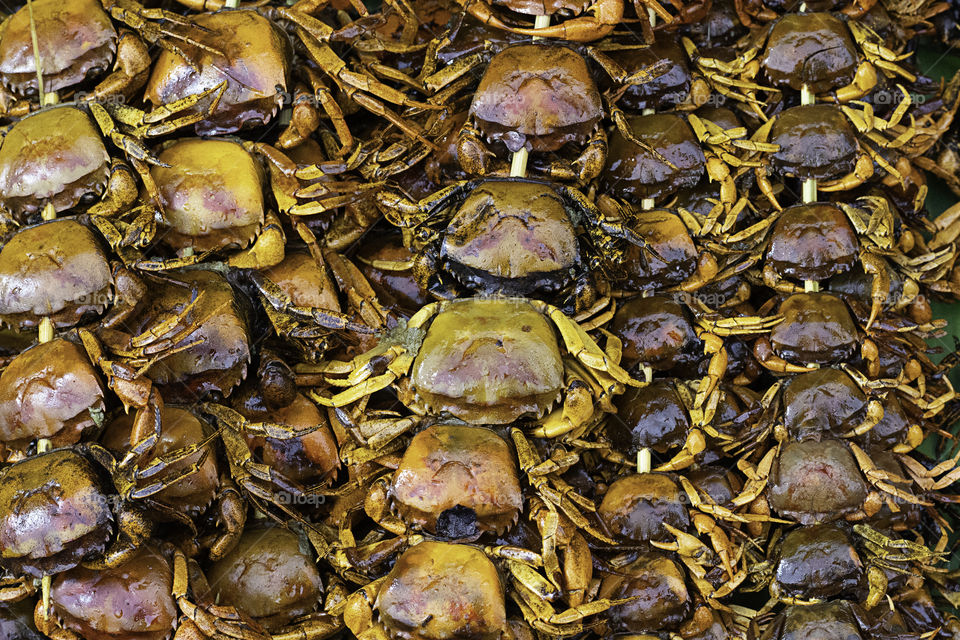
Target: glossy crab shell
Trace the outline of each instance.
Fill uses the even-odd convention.
[[[313,611],[320,601],[323,587],[320,574],[313,557],[305,551],[310,545],[304,546],[299,535],[285,528],[272,525],[248,526],[236,546],[221,559],[214,563],[207,572],[213,595],[222,604],[233,606],[254,619],[269,631],[278,630],[296,617]]]
[[[775,513],[793,518],[804,525],[835,520],[859,509],[867,498],[867,488],[853,456],[843,443],[836,440],[827,439],[819,442],[813,441],[791,442],[784,447],[774,465],[768,486],[769,502]]]
[[[600,179],[600,189],[606,193],[638,202],[645,198],[654,198],[696,185],[705,171],[706,158],[694,133],[685,120],[679,115],[666,113],[631,117],[627,118],[628,125],[634,136],[654,149],[675,167],[666,164],[647,149],[639,147],[616,131],[611,137],[606,167]]]
[[[258,233],[264,221],[265,212],[263,171],[258,161],[237,143],[223,140],[188,139],[177,141],[159,154],[159,159],[170,167],[153,166],[151,172],[158,188],[164,209],[164,221],[166,228],[163,234],[163,242],[175,250],[191,247],[202,251],[233,246],[246,247]]]
[[[632,598],[632,601],[612,607],[609,612],[611,624],[616,629],[633,633],[656,632],[677,627],[687,617],[692,605],[684,578],[684,572],[676,561],[661,553],[654,552],[641,554],[638,558],[620,570],[627,576],[608,581],[620,583],[612,595],[617,598]]]
[[[788,87],[798,92],[806,84],[815,94],[848,85],[853,79],[858,65],[857,49],[846,26],[840,19],[828,13],[805,13],[787,13],[773,25],[768,37],[768,43],[761,61],[769,81],[777,87]]]
[[[775,578],[783,594],[806,599],[826,599],[847,593],[854,595],[863,575],[862,563],[846,531],[836,523],[796,528],[786,533],[781,543],[779,560],[775,570]]]
[[[782,112],[777,118],[770,132],[769,141],[781,147],[770,155],[771,166],[781,174],[802,179],[834,179],[850,173],[854,168],[859,147],[854,129],[842,111],[835,105],[824,104],[793,107]]]
[[[510,47],[499,53],[490,61],[475,93],[470,111],[477,119],[487,139],[502,141],[512,153],[523,147],[531,151],[555,151],[568,142],[583,143],[603,116],[603,108],[599,92],[583,57],[571,49],[553,44],[527,44]]]
[[[56,339],[34,346],[13,359],[0,375],[0,440],[9,448],[24,450],[35,440],[46,437],[54,447],[74,444],[98,426],[93,416],[104,412],[104,392],[97,373],[83,349],[65,339]]]
[[[100,0],[78,0],[74,2],[61,2],[57,0],[37,0],[32,6],[39,57],[42,62],[43,88],[45,92],[54,92],[80,83],[88,77],[111,69],[117,47],[117,33]],[[36,94],[37,90],[37,76],[36,61],[31,34],[29,8],[24,6],[0,26],[0,80],[18,95]]]
[[[800,280],[822,281],[851,269],[857,259],[859,244],[856,234],[840,207],[828,203],[801,204],[787,208],[776,222],[771,234],[766,260],[780,275]]]
[[[465,637],[485,639],[498,638],[507,631],[504,591],[496,568],[483,552],[471,546],[429,541],[424,541],[404,552],[397,560],[376,598],[376,604],[382,624],[393,637],[414,640],[452,640]]]
[[[618,411],[608,422],[607,432],[618,451],[633,453],[642,448],[651,448],[661,453],[680,446],[684,443],[691,424],[689,414],[678,393],[673,380],[657,380],[644,387],[631,387],[614,401]]]
[[[434,425],[417,434],[410,442],[394,475],[391,491],[400,513],[405,520],[423,527],[428,531],[435,532],[438,518],[443,512],[458,506],[472,510],[481,529],[503,532],[517,521],[523,502],[514,457],[505,441],[491,430],[481,427],[449,425]]]
[[[559,398],[563,383],[563,365],[555,331],[543,315],[524,301],[507,299],[473,299],[453,302],[431,322],[413,365],[410,382],[419,399],[434,413],[446,412],[473,424],[507,424],[525,415],[540,416]]]
[[[570,279],[571,272],[580,264],[580,250],[575,230],[567,210],[558,194],[548,184],[514,181],[486,181],[472,191],[460,206],[448,225],[441,247],[441,256],[448,260],[448,268],[463,282],[484,293],[501,292],[508,295],[522,295],[533,289],[555,290]]]
[[[154,548],[144,547],[120,567],[98,570],[77,567],[57,576],[51,587],[51,605],[63,628],[75,632],[87,640],[164,640],[172,635],[180,614],[172,595],[173,573],[169,562]]]
[[[48,202],[59,212],[75,207],[85,196],[98,196],[104,191],[109,171],[109,156],[99,130],[84,111],[73,106],[65,105],[39,111],[16,122],[3,139],[0,149],[0,203],[18,218],[39,211]]]
[[[58,220],[27,228],[14,236],[0,251],[0,318],[9,325],[17,327],[35,326],[44,317],[50,318],[57,327],[75,326],[87,313],[101,313],[112,297],[113,278],[106,255],[97,239],[88,228],[73,220]]]
[[[226,80],[227,87],[214,112],[194,125],[197,135],[220,135],[235,132],[245,127],[269,123],[283,102],[291,69],[291,46],[287,35],[271,22],[254,11],[229,10],[195,15],[192,20],[209,31],[194,31],[193,37],[225,54],[213,54],[184,42],[179,46],[193,62],[193,66],[179,55],[165,49],[158,56],[145,90],[145,98],[156,107],[212,89]],[[194,109],[206,108],[208,102],[202,101]]]
[[[689,525],[689,516],[685,507],[683,495],[678,485],[670,476],[660,473],[645,473],[626,476],[612,483],[598,508],[598,515],[614,535],[636,543],[670,540],[672,536],[662,524],[666,523],[684,531]]]
[[[62,572],[77,565],[86,555],[102,552],[111,533],[113,517],[108,501],[101,489],[99,472],[85,457],[68,449],[60,449],[27,458],[0,471],[0,565],[16,573],[24,573],[35,577]]]

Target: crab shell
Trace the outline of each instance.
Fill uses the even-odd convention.
[[[616,52],[616,61],[629,72],[635,71],[667,60],[671,64],[661,75],[642,83],[627,86],[617,104],[622,108],[635,112],[648,108],[657,109],[666,109],[679,103],[683,103],[689,96],[691,85],[691,75],[686,55],[674,33],[657,32],[655,42],[648,47],[627,48]],[[606,91],[613,83],[601,81],[601,87]]]
[[[614,316],[610,330],[623,341],[623,365],[630,368],[639,363],[647,364],[657,371],[671,370],[678,367],[682,370],[694,367],[699,360],[700,341],[690,320],[685,306],[666,296],[635,297],[621,305]]]
[[[669,541],[673,535],[662,525],[667,524],[684,531],[690,524],[689,515],[685,507],[681,491],[676,482],[668,475],[660,473],[645,473],[626,476],[612,483],[609,487],[596,513],[615,536],[637,543],[646,543],[652,541]]]
[[[381,303],[393,309],[398,309],[405,315],[411,315],[431,301],[429,293],[420,287],[411,270],[396,271],[377,268],[372,263],[377,260],[403,262],[412,261],[413,253],[403,245],[401,236],[397,234],[371,234],[358,249],[359,268],[364,277],[368,280]]]
[[[776,566],[774,577],[782,593],[805,599],[826,599],[853,592],[859,586],[863,573],[862,563],[846,531],[835,524],[824,524],[794,529],[785,534],[780,547],[780,559]]]
[[[850,270],[857,260],[859,242],[856,234],[842,210],[833,204],[825,203],[795,205],[786,209],[776,222],[771,236],[766,261],[781,275],[799,280],[809,280],[822,281],[834,275]]]
[[[646,149],[640,147],[617,132],[611,135],[606,167],[601,177],[600,187],[603,192],[638,201],[645,198],[655,198],[697,185],[706,169],[706,158],[693,131],[680,115],[666,113],[639,116],[627,118],[628,125],[635,137],[644,142],[673,164],[674,169]]]
[[[474,512],[480,529],[502,532],[517,522],[523,501],[517,473],[517,466],[509,447],[496,433],[486,428],[454,425],[434,425],[417,434],[410,442],[394,475],[391,493],[404,520],[421,526],[431,533],[436,531],[437,519],[443,512],[458,506],[469,508]]]
[[[454,302],[434,318],[427,331],[413,365],[406,399],[425,406],[435,415],[445,411],[471,424],[508,424],[525,415],[541,416],[560,397],[564,379],[564,367],[555,331],[544,316],[525,301],[505,299],[469,299]]]
[[[0,439],[7,448],[25,450],[34,440],[48,438],[54,447],[66,446],[79,442],[83,435],[98,427],[93,415],[104,411],[104,392],[98,376],[82,348],[64,339],[55,339],[26,350],[11,361],[0,376]]]
[[[797,439],[827,435],[838,437],[857,426],[864,418],[867,407],[867,398],[851,377],[843,371],[832,368],[822,368],[806,373],[798,374],[789,380],[783,392],[783,423],[792,438]]]
[[[448,268],[459,280],[484,293],[500,292],[509,295],[522,295],[532,290],[556,291],[569,280],[572,272],[580,263],[580,251],[576,233],[569,214],[560,197],[549,185],[535,182],[503,181],[486,181],[471,192],[461,205],[447,227],[441,247],[441,256],[448,260]]]
[[[197,135],[221,135],[235,132],[245,127],[268,123],[283,104],[290,74],[292,53],[289,38],[271,22],[254,11],[240,10],[227,10],[214,13],[204,13],[193,16],[194,22],[210,31],[192,33],[194,38],[219,50],[225,55],[214,54],[185,43],[179,43],[182,50],[193,62],[193,66],[179,55],[165,49],[159,55],[145,90],[145,98],[156,107],[212,89],[226,80],[227,87],[214,112],[194,125]],[[206,100],[183,113],[193,113],[208,106]]]
[[[97,570],[78,567],[57,576],[51,587],[51,604],[54,612],[65,629],[75,632],[86,640],[164,640],[172,635],[178,619],[178,610],[173,595],[173,573],[169,562],[155,549],[146,547],[139,550],[136,555],[119,567]]]
[[[244,248],[250,244],[261,228],[265,218],[264,183],[265,177],[260,163],[238,143],[222,140],[188,139],[175,142],[160,153],[159,159],[170,167],[152,166],[151,173],[157,185],[164,208],[165,231],[162,241],[175,250],[191,247],[203,251],[235,246]]]
[[[825,180],[838,178],[853,171],[859,148],[855,131],[847,118],[837,106],[828,104],[795,106],[780,113],[770,131],[769,142],[779,145],[780,149],[770,155],[770,164],[775,170],[784,175],[801,179],[812,179]]]
[[[203,292],[203,297],[193,310],[191,318],[204,320],[178,344],[202,340],[202,342],[164,358],[152,367],[147,375],[157,384],[163,386],[163,397],[171,402],[191,402],[209,392],[216,392],[225,396],[244,379],[250,358],[250,352],[247,323],[238,306],[231,286],[223,277],[213,271],[197,270],[178,273],[177,278],[187,286],[165,285],[160,287],[154,298],[147,303],[134,322],[134,330],[143,331],[159,319],[177,311],[190,301],[192,285]]]
[[[75,326],[86,313],[101,313],[112,298],[113,277],[106,255],[97,239],[87,227],[73,220],[56,220],[51,222],[26,228],[15,235],[0,251],[0,318],[10,326],[23,328],[38,325],[41,318],[49,317],[57,328]]]
[[[219,485],[216,455],[212,445],[208,444],[200,450],[184,459],[171,464],[165,470],[146,480],[142,484],[151,484],[181,472],[198,461],[206,450],[207,455],[198,471],[180,480],[151,497],[151,499],[193,517],[200,514],[212,503]],[[203,425],[192,413],[181,408],[164,405],[161,419],[161,436],[156,445],[141,458],[141,462],[203,441],[206,437]],[[119,414],[106,427],[100,441],[119,460],[129,449],[131,432],[134,425],[135,413]],[[158,510],[151,516],[163,520],[164,514]]]
[[[488,140],[502,141],[511,153],[525,147],[528,151],[555,151],[568,142],[584,143],[602,117],[603,107],[599,91],[582,56],[568,48],[552,44],[526,44],[506,48],[491,60],[476,90],[470,109]]]
[[[660,289],[678,285],[695,271],[698,257],[698,250],[682,220],[674,213],[665,209],[639,211],[631,222],[631,229],[640,236],[658,253],[660,258],[632,243],[624,247],[624,260],[619,272],[614,276],[616,282],[628,290],[637,291],[653,286]]]
[[[607,432],[618,451],[634,454],[640,448],[651,448],[661,453],[683,445],[691,426],[689,415],[676,389],[675,382],[669,379],[655,381],[644,387],[630,387],[623,395],[616,397],[617,419],[608,421]]]
[[[84,111],[73,106],[66,105],[39,111],[20,120],[9,130],[0,145],[0,204],[19,219],[38,211],[49,202],[57,212],[73,208],[87,195],[98,196],[104,192],[109,172],[109,157],[100,131]]]
[[[781,620],[775,621],[771,626],[782,624],[780,631],[769,636],[771,640],[831,640],[837,638],[848,640],[860,640],[868,636],[861,634],[858,616],[853,612],[851,602],[843,600],[837,600],[820,604],[788,606],[780,615]]]
[[[856,325],[845,303],[838,297],[828,293],[796,293],[783,300],[777,312],[785,319],[773,328],[770,334],[770,340],[776,354],[791,362],[809,363],[826,365],[848,360],[854,353],[858,345],[858,334]]]
[[[80,83],[111,68],[117,48],[117,33],[100,0],[79,0],[68,2],[57,0],[36,0],[32,4],[39,58],[42,62],[43,87],[45,92],[54,92]],[[36,61],[31,34],[29,8],[24,6],[0,26],[0,81],[18,95],[32,95],[38,93]]]
[[[828,13],[789,13],[780,18],[773,26],[768,37],[768,44],[761,62],[770,83],[778,87],[789,87],[797,92],[806,84],[813,93],[817,94],[847,85],[853,80],[858,64],[857,50],[846,25],[838,18]]]
[[[213,596],[219,603],[234,607],[253,618],[268,631],[274,631],[281,628],[295,618],[313,611],[321,599],[323,587],[320,574],[313,557],[305,551],[297,534],[283,527],[267,525],[247,527],[236,546],[221,559],[214,563],[207,572]]]
[[[508,634],[503,587],[495,567],[483,552],[471,546],[429,541],[424,541],[405,551],[397,560],[375,599],[381,622],[393,637],[411,640],[452,640],[460,638],[477,638],[483,640],[493,640]]]
[[[13,572],[39,577],[64,571],[76,566],[85,556],[102,552],[112,532],[113,517],[107,498],[101,490],[100,475],[94,465],[81,455],[68,449],[60,449],[27,458],[0,471],[0,565]]]
[[[248,437],[252,442],[252,448],[259,448],[263,462],[286,477],[301,483],[318,483],[328,480],[341,467],[337,445],[325,414],[319,411],[316,405],[301,394],[297,394],[292,402],[287,406],[271,411],[265,416],[255,416],[256,419],[269,420],[274,423],[297,429],[316,427],[312,432],[302,436],[286,439]]]
[[[802,524],[813,524],[835,520],[860,509],[867,497],[867,487],[853,456],[844,444],[836,440],[826,439],[821,441],[790,442],[782,450],[772,469],[768,486],[769,504],[776,514],[793,518]]]
[[[611,624],[615,629],[635,633],[658,632],[676,627],[688,617],[692,607],[692,602],[685,583],[684,571],[676,561],[659,552],[641,553],[633,562],[619,569],[619,574],[606,578],[600,592],[614,598],[632,598],[630,602],[611,607],[608,613]]]

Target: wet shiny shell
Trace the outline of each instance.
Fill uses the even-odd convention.
[[[49,201],[58,213],[75,206],[88,194],[99,196],[104,190],[109,170],[109,157],[99,130],[85,112],[73,106],[63,106],[42,110],[19,121],[7,132],[0,146],[0,203],[18,218],[39,211]]]
[[[222,140],[189,139],[178,141],[160,153],[159,159],[170,167],[151,167],[151,172],[159,190],[164,209],[165,232],[161,234],[165,244],[177,250],[189,247],[199,250],[217,249],[233,245],[245,247],[253,240],[264,222],[265,208],[263,192],[264,178],[262,169],[257,160],[236,143]]]
[[[775,578],[783,594],[806,599],[827,599],[843,594],[851,594],[859,586],[863,573],[862,564],[846,530],[835,524],[825,524],[793,529],[784,536],[780,549],[780,559],[775,568]]]
[[[194,308],[190,318],[204,320],[198,327],[183,339],[182,344],[202,339],[201,343],[169,356],[154,365],[148,374],[155,383],[162,385],[164,398],[171,402],[191,402],[211,391],[225,395],[243,379],[250,357],[247,324],[239,309],[231,287],[223,277],[213,271],[197,270],[178,273],[177,278],[187,286],[169,284],[158,288],[155,296],[131,324],[136,332],[143,331],[168,314],[175,313],[190,301],[192,285],[204,292],[201,300]]]
[[[635,297],[619,307],[609,329],[623,341],[623,366],[632,367],[639,363],[647,364],[659,371],[669,370],[675,367],[689,367],[699,358],[700,343],[684,306],[665,296]]]
[[[691,424],[689,414],[680,397],[672,380],[657,380],[644,387],[631,387],[622,395],[616,398],[617,413],[608,421],[607,432],[618,451],[634,454],[641,448],[651,448],[663,453],[684,443]]]
[[[487,181],[472,191],[462,204],[448,225],[441,248],[441,256],[449,261],[448,267],[460,280],[485,293],[501,292],[510,295],[523,295],[539,289],[556,290],[570,279],[572,270],[581,262],[576,233],[567,210],[558,194],[546,184],[520,181]]]
[[[867,488],[854,458],[844,444],[836,440],[790,442],[782,450],[773,468],[768,489],[770,506],[777,514],[795,519],[802,524],[811,524],[835,520],[860,508],[867,496]]]
[[[866,636],[862,635],[855,615],[851,610],[850,602],[844,601],[835,601],[821,604],[787,606],[782,615],[782,622],[774,622],[775,626],[783,623],[779,633],[770,636],[771,640],[860,640]]]
[[[32,7],[35,24],[39,57],[42,61],[43,86],[45,92],[57,91],[79,83],[96,72],[106,72],[112,65],[117,44],[117,32],[99,0],[80,0],[68,2],[57,0],[37,0]],[[31,36],[29,10],[25,5],[0,27],[0,79],[18,95],[37,93],[36,61]]]
[[[272,468],[287,477],[301,483],[318,483],[328,480],[341,466],[336,442],[325,415],[319,410],[315,404],[299,393],[288,406],[275,410],[257,418],[298,429],[316,427],[315,430],[303,436],[287,439],[263,438],[261,454],[264,462]]]
[[[472,299],[454,302],[431,323],[412,367],[411,384],[421,400],[433,413],[446,412],[472,424],[503,424],[512,422],[524,415],[540,415],[559,398],[563,383],[563,366],[556,333],[548,320],[525,301],[514,299]]]
[[[429,303],[431,299],[428,293],[420,287],[413,275],[412,270],[396,271],[380,269],[367,263],[377,260],[404,262],[413,259],[413,254],[402,243],[402,239],[399,234],[371,234],[372,238],[367,236],[358,251],[358,267],[374,289],[381,303],[392,308],[398,308],[407,315],[412,315],[415,311]]]
[[[445,511],[460,505],[475,512],[479,528],[501,532],[516,522],[523,503],[514,457],[505,441],[491,430],[480,427],[448,425],[434,425],[417,434],[410,442],[394,475],[391,491],[400,513],[405,520],[435,533],[438,517]]]
[[[310,548],[297,534],[281,526],[248,526],[236,546],[221,559],[213,564],[206,573],[214,596],[220,604],[231,605],[255,619],[269,631],[276,631],[296,617],[314,611],[321,599],[322,581],[315,559],[304,550]]]
[[[659,32],[654,43],[648,47],[627,48],[610,52],[616,60],[629,74],[667,59],[671,63],[662,74],[649,81],[627,86],[617,105],[631,111],[639,111],[646,108],[666,108],[686,100],[690,91],[691,77],[686,55],[674,34]],[[610,82],[602,82],[602,86],[606,89]]]
[[[182,472],[189,466],[197,463],[204,451],[208,454],[198,471],[155,494],[152,499],[162,504],[192,516],[197,515],[210,505],[219,486],[216,454],[212,445],[208,444],[191,456],[170,465],[163,471],[140,483],[144,485],[160,481]],[[161,439],[139,462],[146,463],[153,457],[201,442],[206,437],[203,425],[192,413],[178,407],[163,406]],[[120,415],[108,424],[99,441],[119,459],[130,447],[130,440],[135,414],[132,412]],[[157,510],[152,516],[162,519],[165,515]]]
[[[768,36],[768,43],[761,62],[769,82],[778,87],[788,87],[799,92],[804,85],[808,85],[815,94],[845,86],[852,81],[858,65],[857,50],[846,25],[838,18],[828,13],[788,13],[776,22]]]
[[[340,311],[340,304],[337,291],[331,278],[326,270],[321,270],[311,255],[304,253],[288,253],[280,263],[264,270],[263,274],[282,289],[291,299],[295,305]]]
[[[253,11],[226,10],[219,12],[194,15],[193,20],[210,31],[193,31],[192,37],[221,51],[224,57],[200,50],[187,43],[177,43],[194,63],[193,67],[181,56],[164,48],[159,55],[145,90],[145,98],[156,107],[211,89],[226,81],[227,88],[212,116],[204,118],[194,126],[197,135],[219,135],[235,132],[244,127],[269,122],[282,105],[290,74],[292,53],[289,38],[268,20]],[[209,101],[204,99],[195,107],[183,113],[191,113],[208,107]]]
[[[802,280],[822,281],[834,275],[848,271],[856,263],[859,245],[856,234],[842,210],[833,204],[816,203],[793,206],[786,209],[777,221],[771,234],[766,260],[781,276]]]
[[[425,541],[405,551],[391,570],[376,599],[380,620],[393,637],[414,640],[453,640],[461,638],[475,638],[479,640],[496,640],[506,633],[507,627],[503,586],[495,567],[482,551],[470,546],[439,542]]]
[[[639,212],[631,222],[630,227],[649,244],[663,259],[658,258],[642,248],[630,243],[624,247],[625,258],[618,270],[611,270],[611,276],[626,290],[637,291],[654,285],[660,289],[678,285],[694,272],[698,257],[698,251],[686,227],[678,216],[668,210],[658,209]]]
[[[98,571],[78,567],[57,576],[52,585],[51,600],[53,611],[62,622],[63,627],[77,633],[86,640],[163,640],[170,637],[176,624],[179,612],[172,596],[173,574],[170,564],[156,549],[145,547],[122,566]]]
[[[105,254],[99,242],[88,228],[73,220],[57,220],[48,223],[26,228],[15,235],[0,251],[0,317],[7,323],[16,327],[36,326],[42,317],[49,317],[57,327],[69,327],[78,323],[85,313],[101,313],[112,297],[112,273]]]
[[[772,127],[769,138],[769,142],[779,145],[780,149],[770,155],[771,166],[781,174],[802,179],[812,178],[825,180],[839,178],[851,172],[855,164],[859,147],[854,129],[844,114],[834,105],[825,104],[793,107],[782,112]]]
[[[67,446],[75,443],[97,426],[92,414],[104,412],[104,392],[96,371],[82,348],[64,339],[56,339],[27,350],[12,360],[0,375],[0,439],[7,447],[24,450],[36,439],[47,438],[54,447]]]
[[[24,573],[35,577],[61,572],[76,566],[85,555],[102,552],[111,533],[112,514],[107,500],[100,488],[100,474],[90,461],[73,451],[62,449],[33,456],[0,471],[0,565],[15,573]]]
[[[832,368],[822,368],[817,370],[797,375],[789,379],[783,391],[783,422],[791,438],[799,440],[808,438],[839,437],[860,424],[866,414],[867,398],[851,377],[843,371]]]
[[[603,107],[599,92],[583,57],[571,49],[553,44],[527,44],[507,48],[491,60],[476,90],[470,109],[487,139],[502,141],[512,153],[524,147],[529,151],[555,151],[568,142],[583,143],[603,116]]]
[[[666,523],[684,531],[689,525],[689,517],[680,488],[669,475],[658,473],[646,473],[627,476],[611,484],[598,509],[598,514],[613,535],[638,543],[670,540],[672,534],[662,525]]]
[[[619,576],[608,578],[602,588],[606,589],[611,582],[619,586],[611,595],[615,598],[635,598],[630,602],[612,607],[609,612],[611,623],[616,629],[635,633],[656,632],[676,628],[687,616],[691,608],[691,600],[685,582],[683,570],[676,561],[659,552],[641,554],[636,560],[620,570],[629,577],[624,578]]]
[[[770,338],[774,351],[781,357],[788,361],[805,364],[833,364],[849,359],[856,350],[858,343],[858,334],[856,326],[847,307],[841,299],[831,294],[819,292],[793,294],[781,303],[778,313],[784,316],[784,320],[771,331]]]
[[[644,198],[654,198],[696,185],[705,171],[705,156],[691,128],[681,116],[673,114],[654,114],[628,118],[627,122],[634,136],[656,150],[677,168],[672,168],[646,149],[639,147],[616,132],[611,135],[606,168],[601,176],[600,188],[606,193],[640,202]]]

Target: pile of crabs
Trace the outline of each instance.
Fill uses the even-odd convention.
[[[933,640],[960,637],[960,577],[950,563],[956,543],[960,443],[952,431],[960,406],[949,376],[960,357],[933,305],[960,298],[960,203],[934,218],[927,207],[928,184],[960,195],[960,79],[927,78],[918,64],[917,49],[957,44],[960,4],[927,0],[634,0],[387,0],[375,7],[356,0],[167,0],[30,0],[0,25],[0,637],[12,640],[222,640],[631,638],[637,640]]]

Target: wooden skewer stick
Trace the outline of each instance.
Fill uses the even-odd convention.
[[[528,158],[528,150],[524,147],[513,153],[511,161],[510,177],[525,177]],[[541,15],[535,17],[534,29],[541,29],[549,26],[550,20],[550,15]],[[542,38],[535,36],[531,39],[538,40]]]

